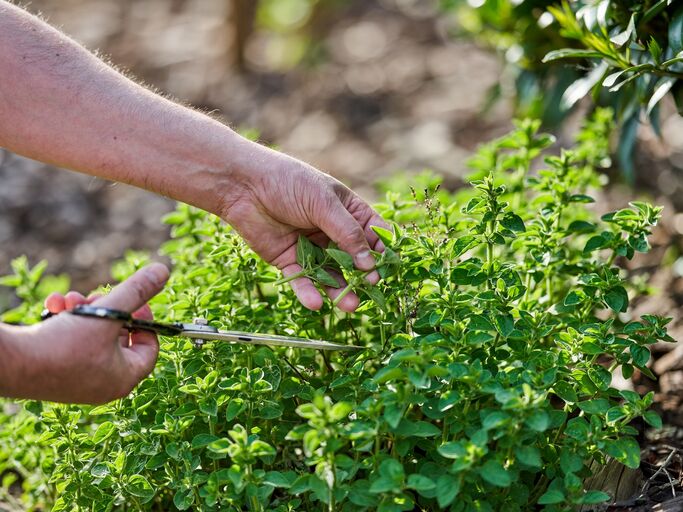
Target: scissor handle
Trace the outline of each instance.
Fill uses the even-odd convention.
[[[104,307],[88,305],[78,305],[71,310],[66,311],[72,315],[123,322],[123,327],[130,331],[139,330],[144,330],[167,336],[174,336],[182,333],[184,329],[183,325],[178,323],[170,324],[160,323],[132,317],[131,313],[119,310]],[[40,317],[44,320],[55,315],[46,309]]]

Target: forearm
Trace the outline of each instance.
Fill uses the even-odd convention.
[[[11,326],[0,323],[0,397],[10,397],[21,398],[22,394],[19,388],[22,380],[27,380],[27,368],[29,364],[25,355],[22,350],[21,339],[23,328]]]
[[[0,145],[25,156],[107,179],[129,183],[215,212],[221,209],[227,191],[234,189],[234,181],[251,172],[250,166],[262,158],[263,148],[247,141],[225,126],[207,116],[169,101],[136,84],[111,68],[70,39],[24,11],[0,0]]]

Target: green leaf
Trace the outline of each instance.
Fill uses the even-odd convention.
[[[594,223],[583,221],[577,220],[570,223],[566,231],[569,233],[589,233],[594,231],[596,227]]]
[[[368,285],[363,288],[363,290],[382,311],[386,310],[387,308],[386,298],[380,288],[376,286]]]
[[[407,487],[411,488],[419,492],[430,491],[436,489],[437,485],[433,480],[425,476],[418,474],[412,474],[408,476],[407,483]]]
[[[516,449],[515,453],[517,460],[527,466],[535,468],[542,468],[542,461],[540,452],[537,447],[531,446],[521,446]]]
[[[495,486],[502,487],[507,487],[513,482],[510,474],[497,460],[488,460],[481,468],[479,472],[482,478],[489,483]]]
[[[528,427],[537,432],[542,432],[548,429],[550,423],[550,419],[546,411],[542,410],[536,410],[526,419],[525,423]]]
[[[472,315],[469,319],[468,329],[471,330],[491,331],[494,330],[493,324],[489,321],[487,317],[483,315]]]
[[[403,368],[395,366],[386,366],[377,371],[373,378],[376,383],[381,384],[386,382],[404,377],[407,374]]]
[[[506,228],[512,231],[517,232],[525,232],[526,230],[525,224],[520,216],[511,212],[507,212],[501,220],[501,224]]]
[[[405,406],[402,406],[395,403],[390,403],[385,405],[384,418],[389,426],[394,429],[397,428],[401,421],[405,410]]]
[[[606,445],[606,452],[620,462],[633,469],[637,469],[640,465],[640,447],[635,439],[627,437],[617,440],[608,442]]]
[[[561,491],[557,490],[548,490],[539,498],[538,503],[540,505],[550,505],[563,503],[565,500],[565,496]]]
[[[507,314],[496,314],[493,318],[497,330],[505,339],[513,332],[514,328],[514,320],[511,315]]]
[[[553,391],[561,398],[568,403],[575,403],[579,400],[576,392],[572,386],[567,383],[563,381],[557,381],[553,386]]]
[[[475,236],[468,235],[468,236],[459,237],[455,242],[452,250],[451,257],[455,259],[462,255],[467,251],[474,247],[479,243],[479,239]]]
[[[353,409],[353,405],[348,402],[337,402],[332,408],[329,413],[329,419],[333,422],[338,422],[342,420],[346,419]]]
[[[226,420],[229,422],[233,420],[243,412],[247,409],[247,403],[240,398],[233,398],[228,404],[226,411]]]
[[[646,115],[650,116],[652,112],[655,107],[664,97],[670,91],[677,79],[670,77],[664,77],[666,78],[661,78],[655,87],[655,90],[648,102],[646,111]]]
[[[619,48],[623,46],[627,43],[632,40],[635,35],[635,21],[636,15],[634,14],[630,16],[630,20],[627,26],[626,30],[614,36],[610,39],[615,46]]]
[[[308,238],[300,234],[297,244],[296,259],[298,264],[304,269],[309,268],[316,262],[316,248]]]
[[[175,494],[173,500],[174,505],[180,510],[188,510],[194,503],[194,494],[192,489],[186,488],[180,488]]]
[[[436,496],[439,507],[444,508],[449,506],[456,498],[460,491],[461,485],[461,481],[448,474],[443,474],[437,479],[436,486]]]
[[[202,433],[195,436],[192,440],[191,445],[192,449],[204,448],[213,442],[219,439],[217,436],[210,434],[206,433]]]
[[[263,482],[265,485],[269,485],[273,487],[286,488],[290,488],[292,484],[296,478],[296,474],[293,472],[288,472],[289,474],[277,471],[271,471],[266,473],[263,479]]]
[[[601,249],[605,245],[606,241],[601,235],[595,235],[589,239],[584,247],[583,252],[586,254],[591,252],[597,249]]]
[[[390,479],[395,482],[401,482],[404,477],[404,469],[402,464],[398,460],[389,458],[384,460],[380,463],[379,470],[380,475],[384,476]]]
[[[618,160],[625,178],[627,182],[632,184],[634,180],[634,170],[633,157],[636,144],[639,121],[639,114],[637,111],[632,117],[624,121],[622,127],[617,150]]]
[[[409,420],[403,419],[395,430],[396,434],[407,437],[413,436],[414,437],[433,437],[441,434],[441,430],[433,424],[425,421],[416,421],[414,422]]]
[[[401,486],[390,478],[381,475],[378,479],[373,480],[369,488],[369,492],[375,494],[381,494],[394,491],[400,491]]]
[[[256,457],[266,457],[271,456],[276,454],[276,449],[269,444],[261,440],[253,440],[249,446],[249,450],[250,454]]]
[[[561,98],[560,103],[561,110],[567,110],[574,106],[579,101],[583,98],[595,87],[601,82],[605,74],[609,70],[609,65],[605,60],[597,64],[588,74],[576,80],[566,89]]]
[[[630,351],[634,364],[638,367],[644,367],[650,359],[651,355],[649,348],[634,344],[630,346]]]
[[[597,504],[609,501],[611,499],[610,495],[604,492],[595,490],[590,490],[580,498],[579,503],[582,504]]]
[[[674,13],[668,25],[668,45],[670,50],[674,55],[677,54],[683,50],[683,7],[679,7]]]
[[[113,435],[115,431],[115,425],[111,422],[103,422],[97,429],[92,439],[93,445],[98,445],[108,439]]]
[[[654,411],[648,411],[643,414],[644,420],[651,426],[656,429],[662,429],[662,421],[658,414]]]
[[[199,408],[202,413],[213,417],[217,416],[217,409],[218,411],[216,399],[212,397],[207,397],[199,402]]]
[[[628,308],[628,304],[629,300],[628,295],[625,289],[621,286],[616,286],[607,292],[603,297],[603,299],[608,306],[615,312],[626,312]]]
[[[565,474],[574,473],[579,472],[583,467],[583,462],[582,457],[568,449],[564,447],[560,454],[560,467]]]
[[[90,474],[96,478],[103,478],[110,474],[109,467],[104,463],[99,463],[94,466],[90,469]]]
[[[155,491],[147,479],[141,475],[133,475],[128,480],[126,487],[127,492],[134,496],[141,498],[143,503],[150,501],[155,496]]]
[[[583,442],[587,441],[590,430],[589,425],[586,420],[580,417],[569,419],[565,428],[565,432],[568,436]]]
[[[591,50],[568,48],[555,50],[548,53],[543,57],[542,62],[545,63],[561,59],[574,58],[600,58],[604,56],[599,52]]]
[[[354,269],[354,264],[352,256],[346,252],[338,249],[331,248],[327,248],[326,251],[329,256],[333,258],[341,268],[345,269],[350,271]]]
[[[340,288],[341,286],[337,280],[328,272],[324,269],[319,267],[315,269],[315,270],[312,276],[316,281],[322,285],[327,286],[334,288]]]
[[[564,306],[573,306],[582,303],[585,298],[585,294],[574,291],[570,291],[565,298],[563,302]]]
[[[65,511],[70,509],[70,508],[64,497],[58,497],[51,509],[51,512],[60,512]]]
[[[465,455],[467,450],[458,442],[446,442],[439,446],[437,450],[439,454],[446,458],[452,459],[456,459]]]
[[[503,411],[493,411],[486,415],[482,422],[482,428],[486,430],[494,429],[503,425],[510,419],[509,414]]]
[[[220,454],[228,453],[230,448],[231,444],[230,440],[226,438],[220,438],[208,444],[208,450],[215,453]]]
[[[387,246],[392,246],[394,243],[394,234],[390,231],[382,227],[378,226],[371,226],[372,230],[376,233],[382,242]]]
[[[578,403],[579,408],[585,412],[591,414],[605,414],[610,407],[610,404],[608,400],[603,398],[599,398],[597,399],[587,400]]]

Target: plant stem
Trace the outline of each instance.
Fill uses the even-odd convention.
[[[352,291],[352,285],[348,284],[337,297],[333,302],[333,306],[337,306],[342,299]]]
[[[273,283],[274,286],[278,286],[286,283],[306,275],[306,271],[302,270],[302,271],[297,272],[286,277],[284,277],[278,280]]]

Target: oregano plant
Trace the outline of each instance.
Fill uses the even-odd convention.
[[[320,285],[356,291],[363,300],[356,314],[341,314],[330,301],[317,313],[302,308],[277,272],[257,258],[221,220],[182,204],[165,219],[174,228],[162,251],[174,261],[168,288],[151,303],[157,319],[180,322],[200,315],[221,328],[290,334],[362,346],[366,350],[351,354],[209,342],[198,351],[187,338],[162,338],[157,369],[130,396],[105,406],[87,407],[30,402],[20,411],[0,408],[0,496],[7,496],[10,484],[22,486],[11,498],[32,509],[73,510],[382,511],[445,510],[462,511],[566,510],[611,499],[601,490],[583,488],[592,463],[612,458],[632,468],[640,464],[640,451],[632,421],[640,417],[655,428],[662,422],[649,408],[654,396],[614,389],[611,376],[618,367],[627,378],[637,372],[650,376],[648,345],[660,340],[671,341],[665,330],[668,319],[651,314],[632,319],[628,307],[635,289],[618,263],[648,249],[647,238],[661,211],[640,201],[598,219],[590,206],[602,183],[595,169],[607,164],[611,112],[599,111],[585,125],[573,148],[548,154],[553,137],[538,133],[539,121],[520,121],[512,133],[481,148],[471,162],[474,171],[470,187],[454,192],[443,190],[434,177],[412,179],[412,188],[393,187],[378,207],[393,229],[375,229],[387,248],[376,255],[383,280],[374,288],[336,246],[320,247],[301,237],[297,257],[304,274]],[[5,318],[36,316],[47,287],[39,291],[37,275],[21,260],[3,283],[18,288],[25,303]],[[134,252],[114,268],[115,278],[123,279],[146,261],[146,256]]]

